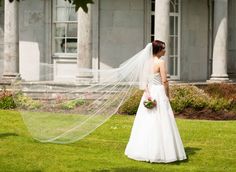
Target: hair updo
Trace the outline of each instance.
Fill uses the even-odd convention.
[[[165,43],[159,40],[155,40],[152,42],[153,54],[157,54],[158,53],[162,50],[165,49]]]

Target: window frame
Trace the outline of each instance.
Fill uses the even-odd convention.
[[[170,41],[172,36],[175,37],[177,36],[177,40],[178,47],[176,52],[176,40],[175,42],[176,37],[174,40],[173,45],[174,46],[173,49],[174,54],[172,56],[169,51],[169,59],[172,58],[174,58],[173,70],[173,74],[175,75],[170,75],[171,79],[176,79],[176,80],[180,79],[180,49],[181,41],[180,43],[181,33],[181,24],[180,26],[181,20],[181,0],[178,0],[178,11],[176,12],[170,12],[170,17],[173,16],[174,18],[174,32],[175,30],[176,25],[175,22],[175,17],[179,18],[178,19],[178,32],[176,34],[178,35],[169,35],[170,37]],[[170,6],[172,2],[172,1],[173,0],[170,0]],[[177,54],[174,53],[177,52]],[[176,68],[177,66],[177,70]],[[170,61],[169,62],[170,64]]]
[[[66,52],[67,46],[67,41],[65,41],[65,52],[56,52],[56,40],[59,39],[66,39],[64,40],[71,39],[77,39],[77,43],[78,41],[78,22],[77,11],[76,13],[76,17],[77,19],[73,21],[68,21],[70,20],[64,21],[59,21],[55,18],[57,18],[57,9],[60,8],[67,8],[69,7],[63,5],[59,5],[57,4],[57,0],[53,0],[52,9],[52,57],[56,59],[60,58],[67,59],[73,59],[77,58],[78,52],[78,45],[77,48],[77,52],[75,53],[70,53]],[[58,24],[77,24],[77,37],[66,37],[68,36],[62,37],[56,36],[56,25]],[[70,8],[72,8],[73,11],[75,7],[75,5],[72,5],[67,2],[64,3],[68,3],[70,5],[69,9]],[[63,1],[65,0],[61,0]],[[66,34],[66,31],[65,32]]]

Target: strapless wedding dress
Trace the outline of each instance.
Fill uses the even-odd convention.
[[[133,124],[130,137],[125,149],[125,155],[132,159],[140,161],[155,162],[161,162],[166,163],[186,159],[186,156],[182,141],[178,130],[170,103],[168,98],[165,93],[165,89],[161,81],[160,73],[155,73],[149,78],[148,89],[149,87],[150,96],[157,101],[157,106],[152,109],[148,109],[144,107],[143,102],[146,98],[145,93],[143,95],[140,102]]]

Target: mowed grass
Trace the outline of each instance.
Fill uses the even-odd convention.
[[[236,172],[236,121],[208,121],[192,120],[176,119],[177,123],[185,148],[188,158],[186,161],[177,162],[166,164],[150,163],[137,161],[127,158],[124,154],[125,147],[129,138],[134,116],[118,115],[113,115],[108,121],[98,128],[92,133],[76,143],[64,145],[56,144],[47,144],[38,142],[32,139],[25,126],[19,113],[14,111],[0,111],[0,171],[26,172],[31,171],[45,172],[49,171],[54,172],[81,171],[85,172],[90,171],[96,172],[101,171],[130,172],[128,171],[140,172],[148,171],[171,172],[205,171],[209,172],[213,171],[218,172]]]

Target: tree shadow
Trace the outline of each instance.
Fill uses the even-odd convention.
[[[14,133],[9,133],[11,132],[7,133],[0,133],[0,138],[3,138],[11,136],[18,136],[18,134]]]

